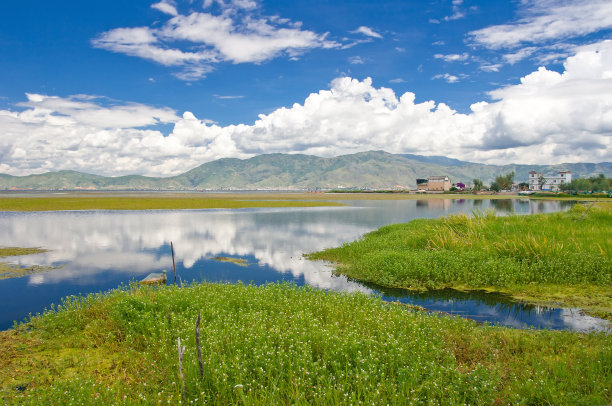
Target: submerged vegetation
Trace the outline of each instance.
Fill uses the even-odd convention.
[[[612,318],[612,206],[602,202],[598,207],[576,205],[569,212],[523,216],[514,215],[498,217],[493,213],[477,213],[473,216],[455,215],[444,218],[414,220],[409,223],[386,226],[368,234],[358,241],[310,255],[311,259],[324,259],[338,263],[338,272],[353,278],[387,287],[419,289],[457,288],[462,289],[489,289],[509,293],[518,298],[539,303],[552,303],[582,307],[597,315]]]
[[[218,257],[214,257],[211,259],[221,262],[232,263],[236,265],[245,267],[249,265],[248,260],[241,258],[228,257],[216,256]]]
[[[344,294],[285,284],[259,286],[203,283],[182,288],[174,286],[157,288],[136,286],[83,297],[69,297],[58,307],[0,334],[0,398],[6,404],[243,404],[252,405],[285,404],[400,404],[423,403],[466,404],[610,404],[612,342],[605,333],[584,334],[554,331],[517,330],[481,325],[463,319],[439,316],[381,302],[378,298],[359,293]],[[201,314],[200,338],[202,354],[202,373],[199,367],[195,333],[198,310]],[[176,344],[179,338],[186,351],[182,361],[182,383]]]
[[[35,265],[26,267],[4,262],[0,262],[0,279],[4,279],[23,276],[45,271],[50,269],[49,267],[37,266]],[[0,247],[0,258],[36,254],[46,252],[48,250],[41,248],[32,248],[10,247]]]

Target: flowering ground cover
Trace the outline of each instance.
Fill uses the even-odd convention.
[[[251,285],[202,283],[183,287],[129,287],[83,297],[69,297],[61,304],[0,335],[0,398],[4,404],[239,404],[252,405],[289,404],[525,404],[610,404],[612,376],[612,340],[604,333],[587,334],[556,331],[518,330],[477,324],[468,320],[432,314],[382,302],[379,298],[359,293],[338,293],[287,284]],[[195,333],[198,310],[201,314],[200,337],[202,356],[202,375],[199,368]],[[179,336],[186,351],[182,363],[183,382],[180,377],[177,344]]]

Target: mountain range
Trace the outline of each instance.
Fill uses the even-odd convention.
[[[247,159],[226,158],[206,163],[177,176],[161,178],[136,175],[108,177],[68,170],[23,176],[0,174],[0,190],[76,190],[80,189],[115,190],[274,190],[293,189],[297,190],[349,188],[368,189],[412,188],[416,187],[416,179],[436,175],[448,175],[453,183],[460,182],[470,185],[475,177],[489,184],[496,176],[514,171],[516,182],[527,181],[529,171],[534,170],[547,175],[563,170],[570,170],[574,178],[595,176],[602,173],[608,177],[612,175],[612,162],[592,163],[572,163],[553,165],[526,165],[520,164],[498,165],[478,164],[440,156],[424,156],[408,154],[399,155],[378,151],[371,151],[329,158],[297,154],[266,154]]]

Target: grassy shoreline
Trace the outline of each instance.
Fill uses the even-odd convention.
[[[161,193],[139,192],[68,192],[64,193],[32,193],[26,196],[9,193],[0,193],[0,211],[50,211],[73,210],[147,210],[164,209],[168,210],[185,209],[220,209],[283,207],[306,207],[339,206],[343,200],[401,200],[462,199],[476,200],[521,199],[525,197],[509,194],[484,195],[462,194],[418,194],[396,193],[285,193],[274,192],[246,193],[177,193],[173,192]],[[539,200],[571,200],[604,201],[605,199],[549,196],[532,198]]]
[[[423,289],[455,288],[460,290],[481,289],[502,292],[529,303],[582,308],[592,314],[612,320],[612,243],[609,232],[612,228],[612,204],[601,203],[591,209],[580,205],[565,213],[497,217],[490,212],[473,217],[458,215],[437,219],[416,220],[409,223],[387,226],[366,235],[358,241],[308,255],[312,259],[322,259],[336,263],[338,272],[351,278],[392,288]]]
[[[0,258],[15,256],[28,255],[41,253],[49,251],[48,250],[38,247],[27,248],[21,247],[0,247]]]
[[[444,317],[381,302],[378,298],[358,293],[338,293],[287,284],[259,286],[205,283],[184,287],[134,287],[78,298],[68,297],[63,304],[8,331],[0,332],[0,399],[7,404],[150,404],[154,403],[233,404],[408,404],[412,403],[477,404],[574,404],[605,405],[612,401],[609,384],[611,380],[612,343],[605,333],[586,334],[556,331],[520,330],[480,325],[460,318]],[[195,341],[195,322],[199,309],[202,317],[201,332],[203,376],[199,371]],[[187,347],[183,367],[185,382],[184,390],[178,372],[177,337]]]
[[[253,405],[286,404],[548,404],[606,405],[612,403],[612,341],[606,333],[583,334],[563,331],[519,330],[477,324],[468,320],[414,311],[409,308],[381,302],[378,298],[358,293],[338,293],[287,284],[256,285],[200,283],[184,287],[129,287],[83,297],[67,297],[62,304],[0,333],[0,400],[5,404],[237,404]],[[509,290],[529,301],[552,300],[554,291],[561,303],[584,300],[591,313],[610,314],[612,295],[605,270],[589,280],[588,275],[562,267],[569,259],[591,271],[609,263],[610,235],[592,232],[599,226],[608,228],[612,210],[581,208],[565,213],[531,216],[511,216],[488,220],[485,214],[473,228],[464,217],[416,221],[407,224],[425,225],[430,233],[424,237],[405,225],[390,226],[370,234],[391,244],[387,253],[375,242],[350,254],[350,261],[360,261],[367,248],[381,254],[365,264],[391,268],[407,258],[397,255],[398,245],[414,249],[413,243],[429,244],[429,251],[485,249],[479,242],[480,236],[503,264],[513,259],[503,241],[490,240],[485,226],[507,219],[502,230],[526,231],[519,218],[532,218],[532,240],[539,243],[538,230],[547,235],[554,224],[561,228],[554,236],[565,236],[561,246],[549,238],[547,244],[515,245],[514,250],[536,250],[540,258],[554,258],[549,284],[521,284],[501,265],[494,276],[507,284],[492,284],[497,291]],[[202,317],[201,336],[204,372],[200,377],[195,340],[195,320],[200,309]],[[178,370],[177,341],[178,337],[187,350],[183,362],[184,388]],[[453,285],[468,288],[483,285],[492,274],[484,273],[484,279],[472,278]],[[564,250],[576,249],[599,257],[592,261],[563,255]],[[433,272],[413,288],[443,286]],[[560,283],[554,278],[557,265],[573,283]],[[530,276],[530,263],[540,263],[538,270],[547,269],[540,261],[527,261],[519,276]],[[580,224],[569,236],[563,232],[563,220]],[[383,279],[393,287],[392,275],[372,275],[378,284]],[[431,268],[436,259],[432,256],[426,264]],[[259,195],[258,199],[274,200],[268,195]],[[493,235],[505,236],[493,226]],[[293,196],[297,204],[303,197]],[[244,194],[234,199],[247,199]]]
[[[190,209],[224,209],[257,208],[311,207],[334,206],[339,206],[340,204],[333,202],[290,200],[260,196],[257,200],[249,196],[223,196],[225,197],[196,195],[182,196],[135,196],[115,195],[103,196],[75,195],[73,196],[16,197],[6,197],[0,198],[0,211],[56,211],[79,210],[167,210]]]
[[[24,276],[46,271],[50,269],[50,267],[38,266],[37,265],[24,267],[5,262],[0,262],[0,279],[5,279]],[[0,247],[0,259],[3,258],[16,256],[36,254],[41,253],[49,251],[39,247],[33,248],[11,247]]]

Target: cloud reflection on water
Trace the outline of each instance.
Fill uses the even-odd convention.
[[[176,261],[188,269],[201,260],[221,255],[242,257],[253,256],[259,266],[267,266],[281,273],[290,273],[295,277],[304,277],[307,283],[322,288],[355,288],[357,284],[332,276],[330,269],[322,263],[302,259],[303,254],[325,247],[335,246],[369,230],[368,226],[329,221],[332,213],[339,209],[323,209],[329,213],[320,222],[312,223],[314,215],[300,216],[291,210],[199,211],[93,212],[54,212],[3,216],[0,220],[2,226],[1,239],[17,246],[41,246],[51,250],[44,253],[16,258],[16,264],[25,265],[62,266],[51,272],[30,276],[30,284],[57,283],[67,279],[76,279],[83,283],[94,283],[97,274],[109,272],[124,273],[130,276],[164,268],[169,270],[172,264],[169,249],[165,249],[172,241],[175,247]],[[293,217],[292,222],[282,220],[286,216]],[[281,217],[270,222],[270,216]]]
[[[45,253],[15,258],[19,265],[37,265],[61,267],[52,271],[28,276],[28,286],[64,285],[71,284],[95,289],[102,281],[138,279],[150,272],[173,269],[169,246],[173,241],[177,263],[186,279],[189,275],[199,275],[210,281],[256,280],[262,283],[268,280],[290,280],[325,289],[371,293],[376,289],[333,274],[331,268],[323,262],[304,260],[303,254],[351,241],[384,224],[408,221],[418,217],[435,217],[446,214],[491,208],[501,212],[531,213],[562,210],[565,206],[558,202],[475,201],[420,200],[414,201],[366,202],[353,203],[361,207],[273,209],[157,211],[95,211],[16,213],[0,213],[0,245],[39,246],[51,250]],[[498,298],[467,297],[459,296],[435,297],[429,296],[417,304],[479,320],[492,320],[508,326],[523,327],[526,322],[532,325],[559,328],[559,324],[578,330],[598,328],[598,319],[589,318],[569,309],[558,310],[554,317],[548,312],[542,312]],[[247,257],[251,265],[230,275],[219,270],[235,269],[211,260],[215,256]]]

